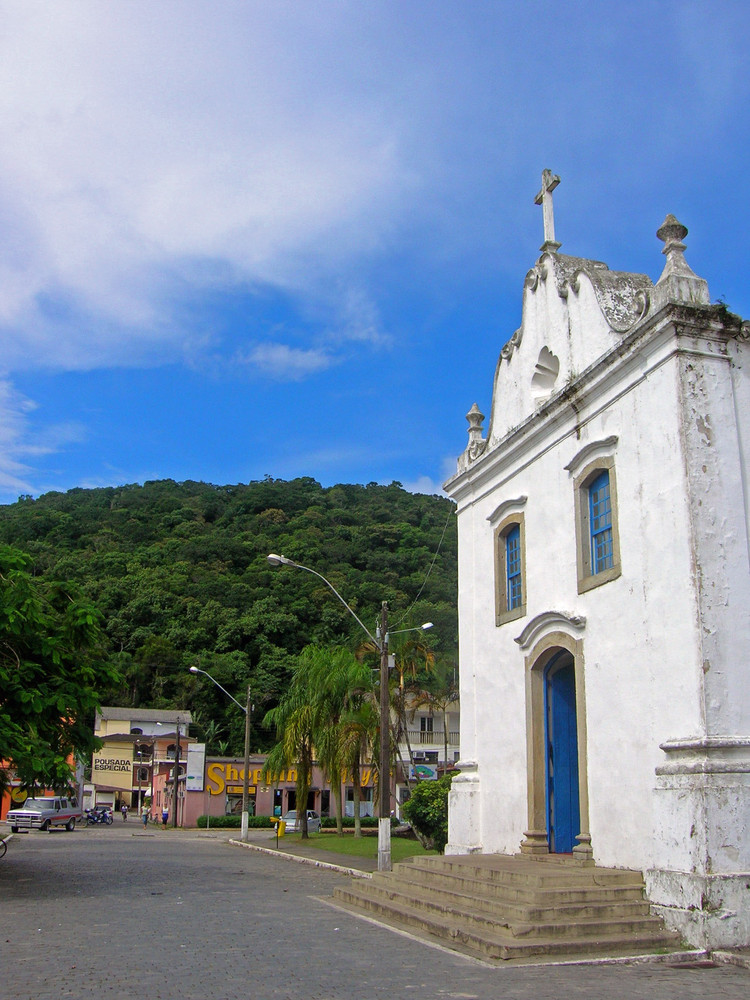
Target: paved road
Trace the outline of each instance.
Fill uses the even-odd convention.
[[[408,1000],[574,1000],[580,996],[597,1000],[746,1000],[750,993],[750,971],[730,966],[692,970],[645,966],[492,968],[423,944],[343,913],[324,902],[342,875],[228,845],[222,836],[167,830],[144,831],[133,821],[74,832],[33,833],[14,837],[0,866],[0,999],[8,1000],[59,1000],[66,997],[129,1000],[355,1000],[362,998]]]

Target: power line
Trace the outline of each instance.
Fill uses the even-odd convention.
[[[448,515],[436,550],[429,568],[422,584],[412,603],[403,615],[398,619],[392,623],[391,627],[399,624],[406,619],[419,599],[428,581],[440,551],[450,519],[455,513],[452,509]]]

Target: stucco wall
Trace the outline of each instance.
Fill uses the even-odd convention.
[[[588,741],[589,785],[598,789],[591,802],[591,829],[597,859],[607,864],[636,865],[643,863],[643,830],[653,827],[650,802],[655,768],[664,758],[658,744],[665,734],[699,732],[700,716],[698,693],[700,666],[696,649],[696,608],[692,590],[689,513],[684,490],[685,474],[676,404],[678,388],[675,361],[663,364],[624,393],[616,382],[609,392],[618,398],[601,414],[592,416],[577,433],[575,427],[589,416],[586,409],[554,428],[556,442],[530,462],[527,458],[502,471],[501,483],[459,514],[459,548],[462,704],[461,756],[478,759],[483,790],[489,792],[482,804],[481,838],[484,851],[516,851],[527,823],[526,718],[523,653],[515,641],[527,620],[552,609],[587,618],[583,633]],[[573,482],[565,467],[586,444],[614,435],[622,577],[583,595],[577,593]],[[495,626],[493,530],[488,519],[503,499],[525,496],[527,614],[525,619]]]

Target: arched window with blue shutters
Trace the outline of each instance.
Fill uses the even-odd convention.
[[[605,470],[596,475],[589,486],[589,519],[591,554],[591,571],[593,575],[613,567],[613,550],[612,515],[609,472]]]
[[[505,549],[507,610],[512,610],[520,607],[522,603],[522,592],[523,588],[520,534],[520,527],[517,523],[507,533],[505,537]]]

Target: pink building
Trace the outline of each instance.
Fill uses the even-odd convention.
[[[215,817],[241,813],[244,776],[244,758],[208,757],[205,762],[201,789],[191,789],[189,785],[200,783],[195,775],[182,774],[178,783],[178,826],[196,827],[200,815]],[[251,815],[280,816],[290,809],[296,809],[296,769],[292,767],[283,772],[277,781],[267,784],[261,778],[266,755],[251,756],[249,772],[249,811]],[[334,796],[320,769],[314,766],[312,785],[308,796],[307,807],[325,816],[335,816]],[[153,785],[152,814],[160,818],[163,802],[168,802],[170,825],[173,815],[171,808],[173,779],[171,771],[154,774]],[[373,768],[363,767],[361,777],[360,811],[362,815],[373,815],[376,776]],[[354,815],[353,786],[350,780],[342,783],[342,799],[344,815]]]

